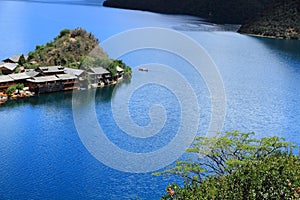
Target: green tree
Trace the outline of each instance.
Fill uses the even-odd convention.
[[[20,84],[18,84],[15,86],[17,90],[23,90],[24,86],[24,84],[22,83]]]
[[[130,79],[132,76],[132,71],[131,67],[127,66],[126,66],[124,70],[124,78],[126,79]]]
[[[61,38],[62,37],[70,34],[71,30],[67,29],[62,29],[64,30],[60,31],[60,33],[58,37],[59,38]]]
[[[95,58],[87,56],[86,56],[81,60],[80,69],[85,70],[95,67],[94,62],[95,62]]]
[[[115,59],[108,67],[107,70],[111,73],[112,77],[116,77],[118,73],[117,70],[118,63]]]
[[[14,85],[9,87],[5,90],[5,94],[9,95],[7,96],[10,97],[11,97],[14,92],[16,91],[16,86],[18,85]]]
[[[124,78],[129,79],[131,78],[132,74],[132,69],[128,66],[121,60],[113,60],[111,64],[109,65],[107,69],[109,70],[113,77],[117,76],[118,72],[117,70],[117,66],[123,69],[124,69]]]
[[[23,54],[22,54],[19,59],[18,62],[18,63],[20,66],[24,66],[24,65],[26,62],[26,60]]]
[[[226,174],[219,176],[213,175],[206,177],[206,179],[200,183],[194,182],[185,183],[184,187],[181,187],[173,183],[172,185],[168,186],[169,190],[174,190],[173,195],[167,193],[162,199],[184,199],[191,200],[189,199],[205,200],[209,199],[220,200],[238,200],[279,199],[277,200],[286,199],[300,199],[300,161],[299,157],[285,151],[277,152],[271,155],[262,157],[258,160],[251,160],[245,161],[245,165],[238,168],[230,174]]]
[[[17,85],[13,85],[9,87],[5,90],[5,94],[7,94],[9,98],[10,97],[11,97],[13,93],[17,92],[16,91],[17,89],[19,93],[19,90],[23,90],[24,86],[24,84],[15,84]]]
[[[292,198],[299,182],[295,181],[295,186],[293,191],[289,188],[280,186],[286,179],[294,181],[296,176],[300,179],[300,173],[299,157],[289,154],[288,149],[295,147],[291,143],[287,142],[282,138],[274,137],[264,137],[260,139],[254,139],[254,133],[242,133],[238,131],[231,131],[213,138],[197,137],[187,152],[190,155],[188,159],[181,161],[177,161],[175,166],[169,168],[162,172],[156,173],[154,175],[176,175],[184,178],[185,185],[182,188],[175,184],[168,186],[174,190],[176,195],[167,194],[163,199],[245,199],[255,199],[254,196],[260,197],[264,196],[271,197],[277,197],[274,199],[281,199],[280,194],[284,191],[292,191],[286,194]],[[298,166],[293,172],[289,166]],[[278,181],[278,175],[287,174]],[[267,187],[267,180],[274,181]],[[252,187],[254,191],[247,191]],[[251,198],[245,198],[248,194]],[[286,161],[287,165],[283,165]],[[264,183],[259,181],[264,180]]]

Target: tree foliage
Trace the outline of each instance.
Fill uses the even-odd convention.
[[[17,84],[9,87],[5,90],[5,94],[7,94],[10,98],[14,92],[15,93],[16,90],[22,90],[24,88],[24,84]]]
[[[260,139],[253,138],[254,133],[243,133],[236,131],[226,133],[222,136],[213,138],[198,137],[192,145],[187,151],[191,158],[181,161],[177,161],[177,165],[155,175],[177,175],[184,178],[185,183],[183,188],[175,184],[169,186],[174,193],[172,196],[169,191],[162,199],[226,199],[230,200],[249,199],[295,199],[299,198],[300,190],[300,161],[299,157],[292,154],[292,150],[295,146],[281,138],[275,137],[264,137]]]
[[[246,1],[242,0],[229,0],[225,1],[221,0],[165,0],[124,0],[107,0],[104,2],[104,6],[117,7],[124,8],[145,10],[158,12],[163,13],[183,14],[194,15],[206,18],[212,21],[219,23],[230,23],[239,24],[243,23],[247,21],[251,18],[260,14],[268,4],[272,4],[275,0],[250,0]]]
[[[18,62],[19,65],[22,66],[26,63],[26,60],[23,54],[22,54],[19,59]]]
[[[131,67],[127,66],[122,60],[113,60],[113,62],[109,65],[107,69],[110,71],[113,76],[116,76],[117,74],[117,67],[119,67],[123,69],[124,74],[124,78],[126,79],[130,79],[132,75],[132,71]]]
[[[271,7],[267,9],[260,15],[254,18],[247,23],[242,26],[239,31],[241,33],[253,34],[258,35],[288,39],[300,39],[300,0],[286,0],[284,1],[280,0],[276,0]]]
[[[97,58],[89,56],[85,56],[81,61],[79,68],[83,70],[87,70],[91,68],[103,67],[103,68],[107,69],[113,62],[113,60],[108,58]]]

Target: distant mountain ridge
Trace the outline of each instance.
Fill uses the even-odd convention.
[[[104,6],[120,8],[141,10],[172,14],[185,14],[197,16],[205,18],[211,21],[219,23],[240,24],[244,23],[254,16],[258,15],[261,11],[265,9],[269,3],[275,0],[225,0],[227,1],[221,0],[106,0],[103,4]]]
[[[242,24],[242,25],[238,32],[240,33],[258,35],[268,37],[272,37],[288,39],[300,39],[300,0],[219,0],[106,0],[103,4],[104,6],[120,8],[141,10],[172,14],[185,14],[197,16],[207,19],[210,21],[221,24],[223,23],[234,24]]]

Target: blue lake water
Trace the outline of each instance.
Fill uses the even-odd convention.
[[[51,40],[64,28],[82,27],[93,33],[102,41],[118,33],[136,28],[149,27],[161,27],[179,31],[195,40],[205,49],[216,65],[222,78],[226,94],[226,116],[222,131],[232,130],[253,131],[260,137],[275,135],[283,137],[300,145],[300,94],[299,90],[300,80],[300,42],[259,38],[234,33],[236,26],[218,25],[206,23],[195,17],[157,14],[153,13],[105,8],[97,5],[96,1],[64,1],[58,5],[54,0],[49,4],[42,1],[38,3],[21,1],[0,1],[0,59],[5,58],[17,53],[27,53],[35,48],[35,45],[43,44]],[[85,147],[78,136],[72,113],[72,92],[52,94],[10,102],[0,107],[0,199],[137,199],[159,199],[168,183],[179,180],[172,178],[154,177],[149,173],[133,173],[118,171],[103,164],[93,157]],[[116,88],[111,87],[97,90],[95,98],[96,115],[103,130],[111,141],[122,149],[132,152],[143,153],[154,151],[161,148],[169,143],[179,128],[180,118],[180,103],[170,89],[155,84],[151,84],[140,88],[133,94],[128,104],[130,117],[138,125],[145,126],[150,123],[148,112],[152,104],[160,104],[165,108],[167,116],[163,129],[156,135],[146,139],[129,136],[117,126],[114,120],[111,103],[129,84],[123,83]],[[202,135],[207,131],[210,118],[210,95],[202,77],[196,75],[195,70],[187,61],[171,53],[159,50],[145,49],[124,55],[120,58],[134,68],[133,77],[130,84],[151,77],[156,78],[161,72],[159,68],[154,68],[147,73],[141,73],[135,68],[147,63],[159,63],[170,66],[187,79],[194,91],[200,108],[199,123],[197,134]],[[196,117],[191,115],[190,120]]]

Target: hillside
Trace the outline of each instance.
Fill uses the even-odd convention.
[[[242,26],[238,32],[246,34],[250,34],[268,37],[273,37],[287,39],[300,39],[300,0],[280,0],[275,3],[271,7],[267,9],[261,14]]]
[[[254,16],[258,15],[259,13],[267,7],[267,4],[271,4],[274,0],[246,0],[248,1],[240,0],[177,0],[106,0],[103,5],[105,6],[112,7],[120,8],[141,10],[172,14],[184,14],[193,15],[205,18],[213,22],[220,23],[242,24],[244,23]]]
[[[46,66],[61,65],[70,67],[75,68],[79,68],[79,62],[86,56],[95,56],[104,58],[108,58],[107,54],[103,50],[99,45],[98,39],[92,34],[81,28],[76,28],[78,29],[72,30],[65,29],[61,31],[60,34],[51,41],[44,45],[36,46],[36,49],[28,54],[28,59],[24,66],[27,68],[34,68],[37,66]]]

